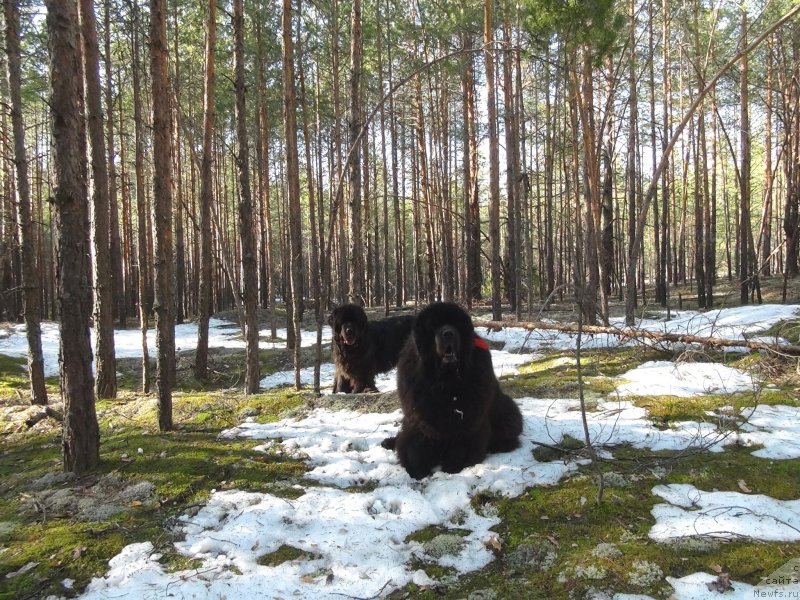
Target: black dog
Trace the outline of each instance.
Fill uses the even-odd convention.
[[[414,319],[412,315],[395,316],[373,321],[369,321],[365,312],[359,305],[347,304],[334,309],[329,318],[333,338],[332,345],[335,371],[333,392],[358,393],[377,390],[375,386],[375,374],[390,371],[397,363],[401,349],[410,334]]]
[[[488,344],[476,335],[469,315],[455,303],[433,303],[418,314],[413,329],[413,334],[404,347],[398,366],[398,392],[403,411],[402,426],[396,438],[386,438],[381,445],[396,450],[401,463],[412,477],[419,479],[432,473],[435,466],[440,465],[445,472],[454,473],[483,461],[488,453],[510,451],[518,447],[522,424],[522,416],[516,403],[502,391],[493,369]]]

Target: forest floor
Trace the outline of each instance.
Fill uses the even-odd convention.
[[[156,397],[140,392],[141,367],[134,358],[119,361],[119,397],[96,402],[101,431],[101,463],[94,474],[76,479],[61,472],[61,425],[50,417],[28,424],[42,410],[27,404],[27,380],[20,368],[24,360],[0,355],[0,574],[0,600],[78,596],[93,577],[103,577],[112,559],[129,543],[152,541],[166,571],[192,568],[193,560],[175,550],[180,515],[196,513],[216,490],[238,489],[290,497],[310,468],[306,462],[291,454],[266,454],[253,450],[260,442],[241,438],[220,439],[219,433],[249,418],[264,423],[305,415],[316,407],[343,408],[365,412],[385,412],[397,409],[396,394],[318,396],[281,387],[250,396],[243,395],[243,351],[212,350],[210,381],[198,382],[192,374],[192,353],[181,354],[173,410],[176,431],[163,433],[157,430]],[[611,598],[613,593],[645,594],[654,598],[668,598],[672,589],[664,579],[708,570],[752,585],[800,554],[800,543],[702,540],[668,547],[649,538],[654,485],[689,483],[703,490],[734,490],[788,500],[800,499],[800,460],[762,460],[751,455],[753,448],[729,448],[722,452],[659,452],[631,447],[616,447],[613,461],[600,461],[607,488],[599,504],[596,467],[584,464],[556,485],[532,487],[516,498],[475,496],[473,503],[493,503],[498,509],[496,559],[480,570],[455,576],[451,569],[422,562],[417,566],[439,583],[422,587],[412,583],[391,593],[390,598],[466,598],[473,600],[512,598]],[[663,428],[688,420],[704,421],[711,410],[760,404],[800,405],[800,374],[797,361],[755,353],[740,355],[706,353],[703,359],[718,361],[767,377],[773,387],[769,391],[686,398],[663,396],[638,398],[634,402],[648,410],[652,422]],[[515,376],[503,378],[501,384],[513,397],[577,398],[580,390],[573,352],[556,351],[534,359]],[[679,352],[624,348],[583,351],[584,395],[590,402],[609,393],[611,379],[649,360],[677,360]],[[536,449],[537,461],[570,460],[585,453],[581,442],[564,439],[561,444]],[[291,368],[291,355],[284,349],[261,350],[262,375]],[[721,280],[715,306],[737,306],[738,289]],[[780,303],[782,282],[777,277],[762,282],[763,302]],[[693,290],[686,288],[672,291],[672,309],[692,309]],[[782,323],[773,329],[796,345],[800,339],[800,320]],[[574,310],[567,303],[558,303],[544,316],[571,321]],[[287,547],[264,558],[266,565],[297,559],[294,549]],[[57,377],[48,379],[51,407],[60,412]],[[435,526],[412,535],[423,544],[443,533]],[[787,303],[800,303],[800,282],[790,282]],[[312,365],[313,349],[303,348],[303,362]]]

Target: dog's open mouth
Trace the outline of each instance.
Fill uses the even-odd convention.
[[[455,352],[449,351],[442,354],[442,364],[450,366],[458,364],[458,358]]]

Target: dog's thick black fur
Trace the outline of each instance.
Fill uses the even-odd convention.
[[[410,334],[414,319],[412,315],[392,316],[370,322],[363,308],[354,304],[345,304],[334,309],[329,317],[329,324],[332,329],[332,351],[335,368],[334,385],[333,392],[359,393],[377,390],[375,386],[375,374],[390,371],[397,363],[400,352]]]
[[[419,479],[431,474],[435,466],[440,465],[445,472],[454,473],[483,461],[489,452],[511,451],[519,446],[519,436],[522,430],[522,416],[516,403],[502,391],[493,369],[488,344],[476,335],[469,315],[454,303],[433,303],[419,313],[414,323],[413,332],[402,352],[398,366],[398,392],[403,411],[402,426],[396,438],[387,438],[381,445],[397,452],[400,462],[412,477]]]

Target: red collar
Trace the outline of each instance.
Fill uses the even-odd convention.
[[[483,339],[477,336],[473,337],[473,344],[474,346],[483,350],[489,351],[489,346],[487,342]]]

